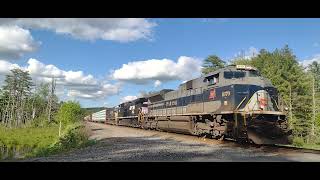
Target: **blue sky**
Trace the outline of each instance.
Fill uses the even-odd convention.
[[[176,88],[184,80],[197,76],[199,63],[210,54],[215,54],[227,61],[232,59],[242,50],[249,55],[253,51],[263,48],[270,50],[283,47],[286,43],[291,47],[299,60],[306,62],[310,60],[319,60],[320,48],[320,19],[215,19],[201,18],[197,19],[146,19],[142,22],[136,22],[134,27],[124,27],[135,32],[135,26],[144,26],[144,28],[136,30],[146,33],[145,37],[140,34],[127,37],[125,33],[106,34],[107,38],[98,36],[90,40],[91,31],[84,35],[78,33],[96,27],[109,32],[117,23],[113,22],[107,26],[101,25],[109,20],[104,20],[96,25],[92,22],[89,26],[85,26],[88,21],[74,23],[85,27],[79,31],[60,28],[71,24],[69,23],[58,25],[61,21],[57,20],[45,26],[41,26],[34,20],[18,20],[0,21],[0,32],[2,26],[16,26],[29,32],[28,36],[32,37],[32,42],[39,44],[32,50],[20,49],[21,55],[17,58],[2,56],[7,51],[19,50],[19,48],[10,49],[8,43],[1,41],[5,41],[0,35],[0,60],[26,68],[30,59],[36,59],[35,63],[40,63],[46,66],[51,64],[62,71],[82,71],[83,77],[90,75],[99,83],[103,82],[110,85],[116,85],[116,90],[102,95],[97,98],[84,98],[75,94],[70,96],[66,95],[69,89],[60,88],[65,93],[60,96],[63,100],[73,99],[78,100],[84,107],[109,106],[117,105],[125,96],[138,96],[140,91],[153,91],[165,88]],[[125,63],[140,61],[142,66],[153,72],[160,68],[162,59],[170,60],[169,66],[185,75],[174,74],[170,75],[170,68],[165,68],[151,77],[141,74],[136,77],[124,77],[130,69],[119,71],[118,77],[112,76],[115,70],[121,70]],[[185,69],[181,66],[174,67],[172,63],[176,63],[181,56],[193,58],[182,62],[189,63],[189,68]],[[34,68],[33,72],[35,77],[42,70]],[[154,82],[159,79],[162,85],[155,87]],[[126,40],[116,37],[117,35],[126,38],[132,40]],[[150,59],[158,60],[147,65]],[[80,92],[78,86],[72,89]],[[80,84],[83,89],[88,84]],[[15,38],[10,45],[19,37],[7,36]],[[142,85],[137,84],[139,80],[143,81]],[[2,32],[10,33],[14,31],[11,30]],[[190,76],[185,72],[191,72]],[[68,83],[74,81],[71,79]]]

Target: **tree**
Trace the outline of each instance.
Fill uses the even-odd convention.
[[[249,59],[239,58],[233,61],[234,64],[246,64],[251,65],[257,68],[261,73],[263,77],[270,79],[272,83],[278,90],[282,100],[289,107],[289,125],[293,126],[295,136],[307,137],[311,133],[312,129],[312,91],[309,90],[312,89],[311,77],[305,72],[303,67],[299,64],[297,59],[290,48],[286,44],[283,48],[274,50],[273,52],[269,52],[265,49],[261,49],[258,55]]]
[[[316,62],[317,61],[313,61],[307,68],[308,72],[312,73],[313,77],[314,75],[315,83],[315,88],[318,93],[320,90],[320,63]]]
[[[31,118],[38,118],[41,116],[47,115],[46,114],[46,109],[48,101],[49,88],[49,84],[47,83],[41,83],[41,84],[37,86],[34,93],[32,97],[32,111],[33,117]]]
[[[3,98],[5,99],[3,115],[2,116],[3,123],[12,127],[17,127],[21,125],[26,123],[26,121],[30,115],[29,110],[30,106],[28,106],[31,94],[31,90],[33,85],[32,80],[28,72],[20,69],[13,69],[10,74],[6,75],[5,84],[3,88],[4,93]]]
[[[68,101],[68,102],[63,103],[58,111],[56,115],[56,120],[63,123],[64,124],[69,124],[81,121],[84,114],[84,112],[81,108],[80,104],[77,102],[72,101]]]
[[[3,91],[4,90],[0,89],[0,124],[2,122],[2,118],[4,107],[5,102],[4,98]]]
[[[56,82],[54,78],[52,78],[50,90],[50,94],[49,94],[47,107],[48,121],[50,124],[52,117],[52,112],[54,104],[55,96],[55,92]]]
[[[307,67],[307,70],[310,74],[312,78],[312,105],[313,103],[312,110],[312,131],[311,133],[313,139],[320,127],[320,115],[319,111],[320,107],[319,105],[320,93],[320,65],[318,62],[314,61]],[[319,132],[318,133],[319,135]]]
[[[225,67],[226,63],[225,61],[221,60],[218,56],[214,55],[211,55],[205,59],[202,67],[202,72],[203,74],[207,74],[221,68]]]

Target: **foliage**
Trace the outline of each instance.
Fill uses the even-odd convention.
[[[84,113],[83,109],[81,109],[81,107],[79,103],[77,102],[70,101],[68,102],[63,103],[56,115],[56,121],[60,122],[60,121],[64,124],[68,124],[75,123],[83,119]]]
[[[234,64],[242,64],[251,65],[257,68],[261,73],[263,77],[270,79],[272,83],[278,90],[284,103],[289,109],[289,126],[294,129],[294,134],[297,138],[295,143],[298,144],[305,142],[300,140],[308,140],[311,131],[312,117],[312,76],[299,64],[298,60],[290,48],[287,45],[280,49],[277,49],[272,52],[262,49],[257,56],[253,57],[250,59],[237,59],[232,62]],[[309,68],[312,73],[319,83],[319,66],[317,63],[313,63]],[[316,99],[320,99],[318,95]]]
[[[222,68],[226,65],[226,62],[220,59],[218,56],[214,55],[211,55],[205,59],[202,67],[202,72],[203,74],[207,74],[216,70]]]
[[[30,96],[33,84],[30,76],[28,72],[20,69],[13,69],[10,74],[6,75],[5,84],[3,87],[2,99],[2,103],[0,111],[1,113],[1,121],[5,126],[14,127],[18,127],[24,124],[29,120],[31,115]]]
[[[92,108],[83,108],[84,114],[86,116],[99,111],[106,109],[105,107],[94,107]]]
[[[25,128],[21,128],[9,129],[4,127],[0,127],[0,147],[3,152],[3,147],[11,152],[5,157],[5,153],[0,151],[0,158],[14,158],[16,152],[17,153],[23,153],[22,157],[26,157],[45,156],[69,150],[75,148],[77,148],[92,144],[94,141],[88,141],[89,131],[80,123],[70,125],[64,129],[62,136],[59,139],[58,132],[58,126],[52,126],[32,128],[32,127]],[[11,151],[15,150],[15,153]]]
[[[302,147],[304,144],[304,139],[301,137],[294,137],[293,141],[293,145],[297,146],[298,147]]]
[[[94,144],[96,142],[88,139],[89,135],[89,132],[84,125],[80,124],[74,124],[67,126],[67,127],[64,134],[55,142],[48,146],[38,149],[32,153],[28,155],[28,157],[39,156],[47,156],[51,154],[54,154],[66,151],[68,151],[75,148],[79,148]]]
[[[4,127],[0,127],[0,143],[1,145],[5,145],[9,147],[18,145],[20,146],[41,147],[47,146],[53,142],[53,140],[58,138],[58,127],[56,126],[50,126],[52,127],[36,128],[31,128],[33,127],[25,128],[17,128],[9,129]]]
[[[315,86],[318,93],[320,90],[320,63],[319,63],[315,61],[313,62],[308,66],[308,71],[314,76],[315,82]]]
[[[35,150],[44,148],[49,146],[53,143],[58,140],[58,127],[55,126],[39,128],[34,128],[30,127],[26,128],[12,128],[10,129],[6,127],[0,126],[0,149],[1,147],[0,155],[0,159],[4,158],[13,158],[19,153],[29,153]],[[8,156],[6,157],[6,153],[7,152]]]
[[[13,69],[10,74],[6,76],[5,84],[0,91],[0,158],[15,158],[17,155],[22,154],[31,157],[39,155],[44,152],[47,154],[58,152],[81,146],[88,142],[88,136],[80,122],[83,118],[83,112],[79,103],[70,101],[65,103],[59,101],[58,97],[54,94],[55,82],[53,78],[51,84],[45,83],[35,86],[32,84],[32,80],[28,72],[20,69]],[[59,128],[59,121],[63,122],[62,129]],[[59,137],[60,129],[63,136]]]

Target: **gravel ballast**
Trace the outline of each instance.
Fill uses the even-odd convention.
[[[250,146],[242,146],[233,142],[201,138],[193,136],[171,133],[148,130],[144,130],[135,128],[123,127],[88,122],[87,125],[91,130],[92,134],[90,138],[97,140],[97,143],[91,146],[74,150],[70,152],[51,156],[30,159],[25,161],[52,161],[67,162],[74,161],[78,162],[87,161],[103,162],[108,161],[202,161],[218,162],[225,161],[306,161],[320,161],[320,154],[316,154],[299,152],[293,152],[281,150],[269,150],[262,147],[258,148]]]

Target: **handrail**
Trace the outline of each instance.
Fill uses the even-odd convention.
[[[242,104],[247,97],[246,95],[239,104],[235,110],[236,112],[238,109]]]

